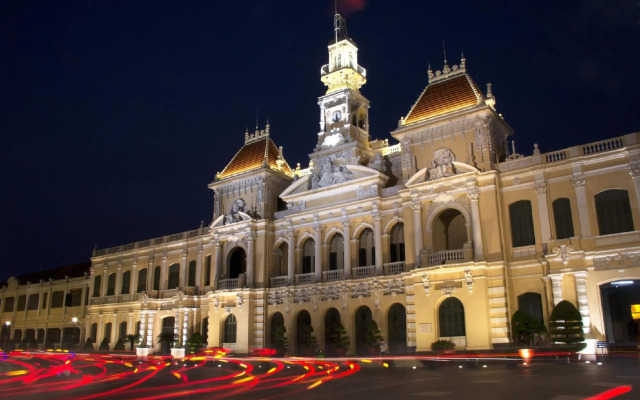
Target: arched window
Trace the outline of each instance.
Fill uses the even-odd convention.
[[[188,279],[187,286],[191,286],[192,287],[196,286],[196,262],[197,261],[193,260],[189,262],[188,271]]]
[[[467,242],[467,234],[464,215],[461,212],[455,209],[446,209],[434,220],[433,225],[434,251],[453,250],[457,250],[462,249],[465,242]]]
[[[297,354],[305,354],[310,350],[309,347],[311,343],[311,337],[313,330],[311,323],[311,318],[310,314],[305,310],[303,310],[298,313],[296,320],[296,350]]]
[[[175,333],[175,317],[164,317],[162,321],[162,333],[171,333],[171,334]]]
[[[335,234],[330,241],[330,245],[329,270],[339,270],[344,268],[344,240],[341,234]]]
[[[96,343],[97,339],[97,327],[98,329],[97,323],[93,323],[91,326],[90,332],[90,336],[94,343]]]
[[[543,323],[543,318],[542,299],[540,294],[533,292],[528,292],[518,296],[518,309],[525,312],[538,321]]]
[[[371,266],[375,265],[375,254],[374,239],[374,235],[372,230],[367,228],[360,234],[359,245],[359,266]]]
[[[232,250],[229,256],[229,278],[233,279],[238,278],[240,274],[246,273],[246,255],[244,249],[237,247]]]
[[[180,265],[177,263],[173,263],[175,264],[170,265],[168,275],[167,289],[175,289],[179,287],[179,283]]]
[[[278,331],[282,329],[285,325],[284,324],[284,319],[283,315],[279,312],[277,312],[271,317],[270,332],[270,336],[269,338],[271,342],[271,343],[273,347],[273,338],[277,336],[278,335]]]
[[[119,339],[121,339],[124,341],[126,340],[127,330],[127,323],[126,321],[122,321],[120,324],[119,329]]]
[[[405,251],[404,234],[404,230],[403,223],[398,223],[393,226],[391,231],[390,240],[390,260],[392,263],[395,262],[405,261]]]
[[[146,290],[147,284],[147,268],[145,268],[138,271],[137,293],[140,293]]]
[[[107,290],[106,296],[111,296],[115,294],[115,286],[116,274],[112,273],[108,275]]]
[[[367,338],[367,329],[369,324],[372,320],[372,314],[370,309],[366,306],[362,306],[355,312],[355,348],[357,354],[367,354],[368,350],[366,336]]]
[[[100,275],[96,275],[94,278],[93,297],[100,297],[102,280],[102,276]]]
[[[45,330],[41,328],[39,328],[38,330],[37,328],[36,339],[37,343],[41,343],[40,344],[44,343],[45,335]],[[97,325],[96,326],[97,328]]]
[[[161,272],[161,268],[160,266],[156,266],[154,269],[153,289],[157,291],[160,290],[160,282]]]
[[[603,235],[634,231],[633,221],[628,194],[627,190],[616,189],[611,189],[595,195],[596,210],[599,230],[599,235]]]
[[[521,200],[509,205],[509,210],[511,226],[512,243],[513,247],[517,247],[535,245],[535,240],[531,206],[531,202],[527,200]]]
[[[236,317],[231,313],[226,319],[224,325],[224,343],[236,343],[236,334],[237,324]]]
[[[303,248],[302,273],[305,274],[313,272],[313,268],[315,263],[315,243],[313,239],[309,239],[304,243]]]
[[[110,323],[109,321],[107,324],[106,322],[104,336],[107,340],[108,343],[111,343],[112,325],[111,321]]]
[[[574,232],[570,202],[569,198],[560,198],[553,201],[552,205],[553,209],[556,234],[556,239],[566,239],[574,236]]]
[[[443,301],[439,308],[439,315],[440,337],[444,337],[465,336],[465,323],[464,308],[460,300],[454,297],[450,297]]]
[[[125,271],[122,276],[122,285],[121,294],[129,294],[130,292],[130,282],[131,272],[129,271]]]
[[[324,322],[325,338],[324,336],[325,344],[325,354],[334,355],[335,351],[333,347],[333,337],[336,325],[340,323],[341,319],[340,314],[336,308],[330,308],[325,315]]]

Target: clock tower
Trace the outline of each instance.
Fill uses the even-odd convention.
[[[334,19],[334,37],[328,46],[329,62],[321,68],[321,80],[328,89],[325,95],[320,97],[318,103],[320,110],[320,130],[318,134],[318,142],[314,152],[311,156],[312,159],[333,154],[339,152],[346,162],[351,164],[360,163],[366,163],[371,157],[372,153],[369,143],[369,120],[368,116],[369,102],[360,92],[360,87],[366,83],[366,70],[358,64],[358,49],[355,43],[347,34],[345,19],[337,12]]]

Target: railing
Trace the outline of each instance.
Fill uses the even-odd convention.
[[[366,277],[370,277],[375,276],[375,266],[367,266],[363,267],[357,267],[352,269],[352,273],[353,277],[357,278]]]
[[[582,150],[585,155],[598,153],[611,150],[620,148],[624,146],[622,138],[616,138],[612,139],[599,142],[588,144],[583,146]]]
[[[343,276],[343,270],[332,270],[328,271],[323,271],[323,280],[326,281],[330,281],[341,280]]]
[[[240,285],[240,279],[238,278],[231,278],[229,279],[223,279],[218,281],[218,289],[227,289],[238,288]]]
[[[312,283],[314,279],[315,274],[313,273],[308,273],[304,274],[296,274],[296,282],[299,284]]]
[[[566,151],[562,150],[563,151],[559,151],[551,153],[546,153],[545,155],[545,159],[547,163],[550,163],[558,161],[566,160],[567,156]]]
[[[386,274],[397,274],[405,272],[406,261],[401,261],[400,262],[396,262],[384,264],[384,269]]]
[[[454,261],[452,262],[460,261],[464,261],[464,249],[456,249],[454,250],[447,250],[435,252],[436,253],[427,254],[427,260],[428,264],[432,265],[437,264],[443,264],[447,262]]]
[[[390,154],[399,153],[401,152],[401,143],[397,143],[397,144],[390,146],[382,147],[380,150],[382,156],[385,156]]]
[[[277,276],[279,277],[274,277],[270,278],[271,287],[275,287],[284,286],[288,285],[288,276]]]

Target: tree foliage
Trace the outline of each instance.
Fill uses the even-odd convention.
[[[582,329],[582,317],[580,313],[573,304],[568,301],[564,300],[556,305],[551,314],[550,321],[550,331],[552,340],[567,344],[579,343],[584,341],[584,337]]]
[[[513,339],[516,345],[534,346],[537,342],[536,335],[538,340],[542,334],[547,333],[547,330],[543,323],[534,318],[529,314],[521,310],[517,310],[512,317],[512,327]]]

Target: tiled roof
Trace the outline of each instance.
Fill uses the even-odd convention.
[[[465,73],[440,81],[428,85],[410,111],[404,121],[405,125],[418,122],[434,117],[476,105],[484,99],[484,97],[471,78]]]
[[[69,265],[51,269],[23,274],[15,277],[20,284],[25,284],[28,282],[37,283],[41,280],[48,281],[49,279],[58,280],[63,279],[67,276],[72,277],[70,278],[83,276],[86,271],[87,275],[90,272],[91,262],[84,262],[84,263]]]
[[[217,177],[223,179],[245,172],[262,168],[266,149],[269,168],[278,172],[278,166],[276,161],[278,156],[278,149],[269,136],[247,143],[239,150],[231,161]],[[283,160],[282,172],[290,176],[294,175],[288,164]]]

